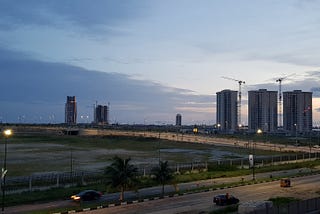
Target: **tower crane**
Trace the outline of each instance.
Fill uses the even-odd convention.
[[[238,99],[238,122],[239,126],[242,125],[241,122],[241,101],[242,95],[241,88],[242,84],[245,84],[245,81],[241,80],[234,79],[229,77],[222,76],[222,78],[229,80],[235,81],[238,82],[239,86]]]
[[[276,79],[276,82],[279,82],[279,127],[280,127],[284,126],[282,124],[282,81],[287,78],[293,75],[295,75],[295,73],[293,74],[287,75]]]

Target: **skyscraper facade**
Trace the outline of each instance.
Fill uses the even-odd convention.
[[[182,118],[181,114],[177,114],[176,117],[176,126],[181,126],[182,124]]]
[[[217,101],[216,122],[220,130],[224,132],[229,133],[235,132],[238,128],[238,121],[237,116],[238,112],[237,97],[238,92],[236,91],[228,90],[224,90],[220,92],[215,93],[217,94]]]
[[[277,91],[268,91],[265,89],[259,89],[261,90],[249,91],[248,94],[248,132],[255,132],[259,129],[265,132],[277,132],[277,126]]]
[[[295,133],[299,132],[300,133],[310,132],[312,129],[312,92],[303,92],[300,90],[295,90],[291,92],[283,92],[283,122],[284,130],[290,132]]]
[[[65,106],[65,123],[69,125],[75,125],[77,122],[77,105],[75,96],[67,96],[67,100]]]
[[[95,119],[96,120],[94,120],[96,124],[105,125],[109,123],[108,120],[109,122],[109,108],[108,106],[98,105],[95,108],[95,113],[94,111]]]

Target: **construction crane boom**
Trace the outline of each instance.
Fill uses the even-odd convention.
[[[295,73],[281,77],[277,78],[276,81],[277,82],[279,82],[279,102],[278,100],[279,104],[279,127],[282,127],[283,126],[282,113],[282,81],[291,76],[295,75]]]
[[[230,80],[238,82],[239,86],[238,97],[238,126],[240,127],[242,125],[241,120],[241,106],[242,92],[241,88],[242,84],[245,84],[245,81],[241,80],[238,80],[233,78],[222,76],[222,78],[229,80]]]

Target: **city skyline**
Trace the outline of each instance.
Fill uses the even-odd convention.
[[[78,105],[78,122],[93,121],[92,107],[96,100],[110,102],[110,123],[175,124],[175,114],[182,113],[184,124],[204,123],[210,125],[216,122],[215,93],[225,89],[238,90],[237,82],[221,78],[224,76],[245,81],[243,88],[241,121],[247,124],[248,102],[247,91],[263,89],[278,91],[277,79],[286,76],[290,76],[282,81],[283,91],[303,90],[313,92],[313,115],[314,125],[318,125],[320,118],[319,84],[320,80],[319,59],[320,32],[318,26],[320,2],[316,1],[243,1],[158,1],[95,1],[95,5],[88,1],[13,1],[3,1],[0,10],[0,55],[1,91],[5,92],[0,95],[0,121],[7,122],[50,123],[62,123],[64,119],[64,98],[69,95],[77,96]]]

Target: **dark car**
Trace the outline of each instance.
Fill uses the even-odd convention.
[[[95,200],[99,199],[102,195],[102,193],[94,190],[85,190],[75,195],[72,195],[71,198],[72,200],[77,201],[88,201]]]
[[[214,195],[213,202],[214,203],[216,203],[216,205],[222,205],[220,206],[227,205],[235,204],[239,203],[239,199],[231,195],[230,196],[227,192],[227,194],[223,194],[215,196]]]

